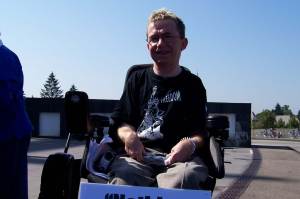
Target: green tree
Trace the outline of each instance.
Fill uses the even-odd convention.
[[[74,84],[72,84],[70,89],[68,90],[71,91],[77,91],[78,90]]]
[[[281,107],[279,103],[277,103],[274,110],[271,111],[275,113],[275,115],[283,115],[283,112]]]
[[[290,108],[289,109],[289,105],[284,105],[282,108],[283,115],[291,115],[292,117],[293,114]]]
[[[290,128],[299,128],[299,123],[298,119],[294,116],[291,116],[291,117],[287,126]]]
[[[46,82],[43,86],[44,86],[44,89],[41,89],[41,90],[40,94],[41,98],[61,98],[63,97],[62,92],[63,94],[63,90],[60,89],[59,82],[56,78],[53,72],[51,72]]]
[[[274,128],[275,126],[275,113],[273,111],[267,110],[265,110],[260,113],[256,115],[256,120],[254,121],[253,128]]]
[[[300,120],[300,110],[299,109],[297,116],[299,122]]]

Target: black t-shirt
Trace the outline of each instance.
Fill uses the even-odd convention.
[[[122,96],[112,116],[116,124],[127,123],[135,127],[138,135],[146,147],[154,148],[164,152],[170,152],[170,149],[184,137],[205,133],[206,113],[206,91],[200,79],[182,66],[182,72],[175,77],[167,78],[160,77],[153,72],[153,65],[149,64],[147,65],[136,65],[131,67],[128,71],[124,89]],[[116,134],[112,136],[117,137]]]

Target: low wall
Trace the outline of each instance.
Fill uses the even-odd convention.
[[[63,138],[67,136],[66,128],[66,124],[64,116],[64,99],[56,99],[34,98],[26,98],[26,108],[32,123],[33,127],[33,136],[36,137],[63,137]],[[251,146],[251,103],[232,103],[212,102],[208,102],[207,106],[207,110],[209,114],[218,115],[226,115],[229,119],[230,124],[229,133],[229,138],[225,144],[226,146],[247,147]],[[118,100],[111,100],[93,99],[89,99],[89,112],[93,113],[110,114],[113,110]]]

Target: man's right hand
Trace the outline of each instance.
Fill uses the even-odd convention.
[[[124,142],[125,146],[125,150],[127,154],[128,155],[132,158],[137,160],[138,161],[143,161],[143,156],[145,152],[144,147],[133,127],[129,125],[125,124],[118,129],[118,134],[121,140]]]

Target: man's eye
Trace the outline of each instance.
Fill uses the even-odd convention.
[[[150,38],[151,43],[152,42],[156,42],[159,41],[159,37],[154,37]]]

